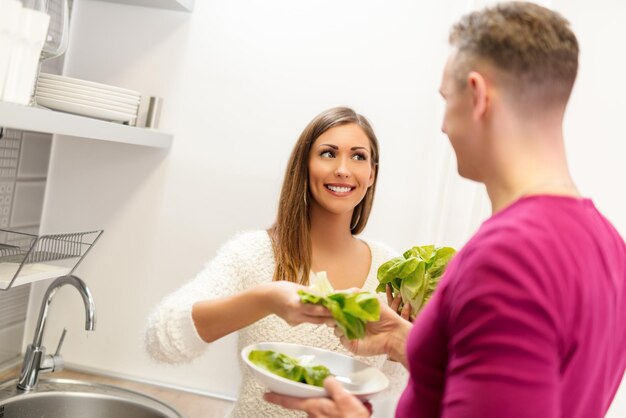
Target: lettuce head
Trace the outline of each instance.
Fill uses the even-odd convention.
[[[456,251],[450,247],[436,247],[432,245],[416,246],[404,252],[402,256],[394,258],[381,265],[378,270],[377,275],[379,282],[376,292],[386,292],[387,285],[391,286],[393,296],[401,295],[402,301],[401,308],[408,303],[411,307],[410,319],[413,320],[431,297],[446,268]]]

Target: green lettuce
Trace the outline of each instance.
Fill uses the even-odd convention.
[[[253,350],[249,353],[248,357],[251,362],[279,376],[298,382],[323,387],[323,380],[331,374],[328,368],[322,365],[307,365],[305,361],[301,361],[288,355],[270,350]]]
[[[401,295],[402,301],[400,309],[408,302],[411,306],[410,318],[413,320],[431,297],[444,272],[446,267],[457,250],[450,247],[436,247],[432,245],[416,246],[404,252],[402,257],[393,258],[380,266],[377,273],[377,277],[380,283],[375,291],[385,293],[388,283],[391,287],[393,296]]]
[[[380,306],[379,301],[375,294],[368,292],[347,293],[334,291],[327,278],[325,272],[319,272],[316,276],[314,281],[308,291],[302,290],[298,291],[300,298],[303,303],[319,304],[325,307],[330,311],[338,326],[346,337],[351,340],[364,338],[365,333],[365,326],[367,322],[379,320],[380,314]]]

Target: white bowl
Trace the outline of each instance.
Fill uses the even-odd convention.
[[[249,345],[242,350],[241,355],[244,362],[252,371],[256,379],[264,386],[271,391],[280,394],[303,398],[318,397],[326,397],[327,393],[324,388],[293,381],[279,376],[260,366],[255,365],[248,358],[250,352],[254,350],[270,350],[297,358],[304,356],[312,356],[310,364],[326,366],[339,382],[352,394],[362,400],[367,400],[387,388],[389,384],[387,377],[378,369],[370,366],[352,357],[335,352],[314,347],[289,343],[268,342]]]

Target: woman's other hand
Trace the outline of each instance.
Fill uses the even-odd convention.
[[[310,418],[365,418],[370,417],[372,411],[370,403],[364,404],[359,400],[344,389],[338,381],[330,376],[324,380],[324,386],[330,398],[298,398],[269,392],[264,395],[264,399],[269,402],[276,404],[284,408],[305,411]]]
[[[287,322],[290,326],[294,326],[303,323],[321,324],[329,322],[332,318],[331,314],[324,306],[306,303],[302,303],[298,294],[298,290],[303,290],[307,287],[291,282],[285,281],[278,281],[269,284],[269,288],[270,304],[272,308],[272,312],[280,317]]]
[[[386,293],[388,304],[394,312],[397,312],[404,320],[410,321],[411,308],[410,304],[404,304],[401,310],[400,306],[402,302],[402,298],[399,292],[395,299],[393,296],[391,284],[387,284],[386,289]]]

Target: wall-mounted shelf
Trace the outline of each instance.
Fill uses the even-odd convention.
[[[172,143],[172,135],[145,128],[139,128],[51,110],[20,105],[0,101],[0,127],[46,133],[65,135],[84,138],[116,142],[153,147],[160,148],[169,148]]]
[[[165,9],[190,12],[193,10],[194,4],[194,0],[100,0],[104,1],[120,3],[139,6]]]

